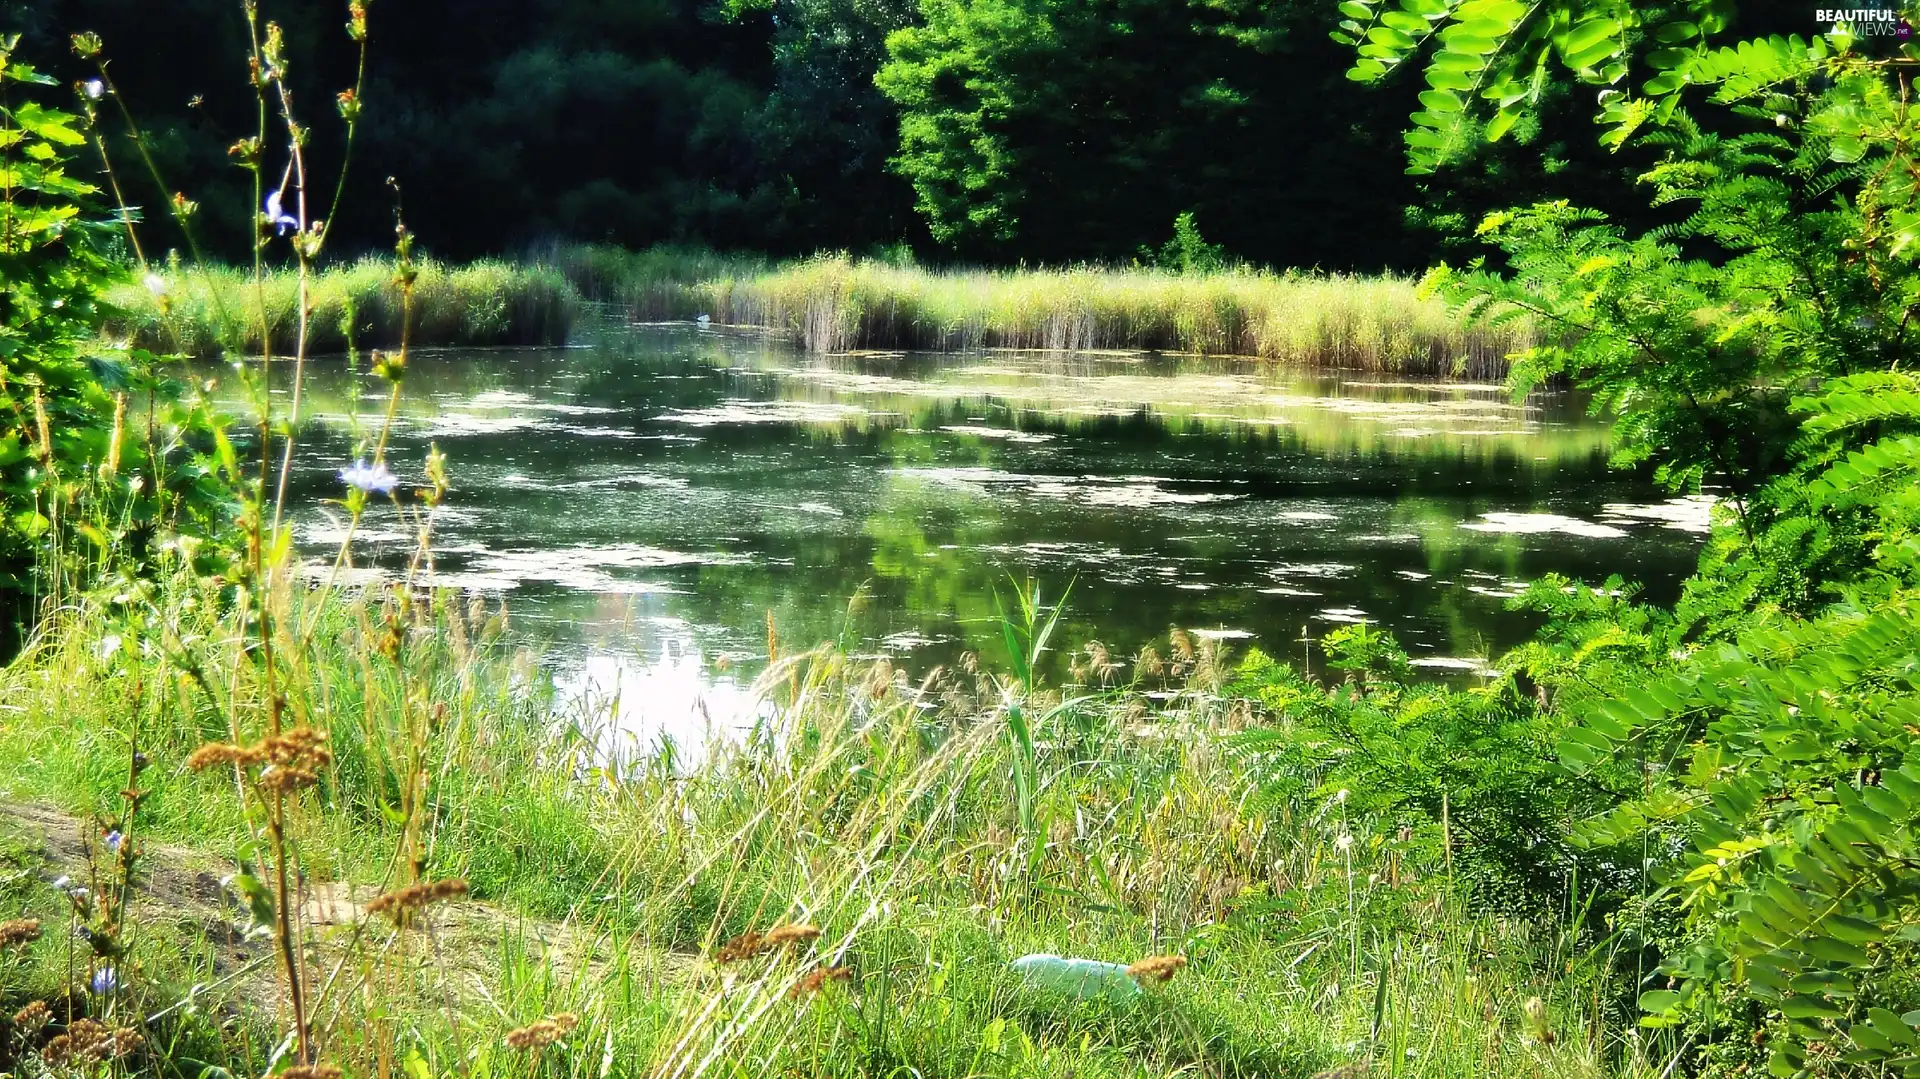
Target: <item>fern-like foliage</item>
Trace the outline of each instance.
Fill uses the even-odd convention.
[[[1655,855],[1659,898],[1696,930],[1689,946],[1665,961],[1674,987],[1650,989],[1640,998],[1651,1026],[1682,1022],[1725,1005],[1716,988],[1728,984],[1779,1013],[1785,1026],[1771,1057],[1775,1074],[1828,1070],[1840,1062],[1885,1065],[1899,1074],[1920,1075],[1920,1011],[1892,1012],[1886,976],[1920,958],[1920,666],[1920,598],[1906,595],[1870,610],[1841,607],[1816,620],[1756,627],[1732,643],[1703,650],[1658,678],[1586,704],[1559,751],[1566,768],[1577,776],[1628,759],[1659,779],[1642,794],[1587,820],[1573,833],[1579,842],[1608,846],[1639,840]]]

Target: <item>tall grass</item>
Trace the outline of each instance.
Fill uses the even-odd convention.
[[[265,274],[257,292],[250,272],[239,268],[211,266],[158,273],[147,286],[127,283],[108,296],[120,314],[108,320],[104,332],[158,352],[204,356],[261,352],[261,322],[268,326],[268,347],[277,354],[291,354],[298,345],[299,274],[290,268]],[[414,286],[412,340],[414,345],[559,345],[565,342],[580,312],[580,296],[563,274],[544,264],[485,260],[457,266],[422,259]],[[393,348],[399,345],[402,325],[401,298],[391,258],[368,258],[320,270],[309,279],[308,352],[343,352],[350,338],[359,347]]]
[[[535,262],[485,260],[457,267],[424,260],[416,287],[415,345],[561,345],[581,315],[582,296],[606,301],[630,318],[685,321],[704,314],[717,323],[773,328],[814,353],[869,349],[967,350],[995,348],[1066,350],[1144,349],[1255,357],[1296,364],[1405,374],[1493,379],[1505,375],[1508,355],[1535,343],[1529,326],[1467,327],[1408,279],[1237,269],[1185,274],[1150,268],[940,270],[833,254],[782,263],[680,247],[631,252],[592,246],[562,248]],[[297,273],[269,272],[259,293],[242,269],[212,267],[157,275],[152,288],[125,284],[110,297],[122,313],[107,323],[107,333],[156,351],[200,355],[260,351],[261,305],[274,352],[293,351],[299,326]],[[310,279],[310,352],[341,351],[351,337],[362,347],[394,347],[400,338],[399,296],[390,259],[367,259],[321,271]]]
[[[586,293],[623,305],[641,319],[687,319],[704,313],[717,322],[770,327],[792,333],[809,351],[832,352],[859,349],[1152,349],[1249,356],[1293,363],[1397,373],[1495,378],[1505,375],[1507,355],[1534,344],[1531,328],[1519,323],[1497,328],[1466,326],[1437,299],[1421,296],[1411,279],[1233,269],[1187,275],[1153,268],[1088,266],[1060,269],[946,270],[830,255],[776,265],[689,252],[621,253],[598,247],[562,252],[556,260]]]
[[[446,594],[280,589],[271,601],[288,714],[331,734],[332,760],[320,782],[287,808],[309,894],[357,881],[365,898],[391,887],[394,851],[407,845],[406,789],[421,774],[422,878],[465,878],[472,894],[402,928],[359,905],[338,927],[301,926],[313,972],[312,1035],[320,1058],[359,1076],[417,1057],[413,1074],[951,1076],[1305,1076],[1317,1073],[1428,1076],[1652,1074],[1602,982],[1606,957],[1581,940],[1574,920],[1513,920],[1467,911],[1434,844],[1391,821],[1350,818],[1337,798],[1264,805],[1253,799],[1230,745],[1236,730],[1270,721],[1222,690],[1222,655],[1175,640],[1167,679],[1098,673],[1054,690],[971,662],[921,680],[824,648],[775,657],[758,683],[768,715],[758,728],[712,746],[690,770],[653,754],[618,754],[609,716],[555,699],[502,629],[503,611]],[[259,694],[249,625],[219,602],[219,585],[182,572],[156,584],[168,621],[134,630],[111,593],[71,605],[0,678],[10,716],[0,730],[0,798],[52,800],[82,815],[116,804],[128,717],[137,716],[151,770],[146,835],[242,856],[253,832],[226,776],[181,766],[200,742],[228,737],[213,701]],[[178,995],[220,972],[149,935],[139,945],[151,976],[136,988],[150,1044],[194,1044],[195,1060],[257,1075],[272,1041],[211,1037]],[[1129,963],[1155,954],[1186,957],[1186,968],[1131,1007],[1072,1000],[1026,986],[1007,963],[1031,951]],[[30,876],[0,884],[0,898],[59,925],[63,900]],[[508,1048],[550,1015],[569,1033],[543,1050]],[[11,1010],[58,976],[22,972],[0,995]],[[46,973],[60,969],[66,945],[51,931],[25,957]],[[747,934],[796,925],[791,946],[755,948]],[[1016,704],[1032,726],[1020,745],[1003,735]],[[1526,1018],[1531,997],[1546,1002],[1545,1028]],[[1023,771],[1032,783],[1024,814],[1013,793]]]

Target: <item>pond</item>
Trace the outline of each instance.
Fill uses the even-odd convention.
[[[517,630],[542,641],[564,689],[597,695],[636,743],[695,742],[751,710],[744,688],[765,659],[770,621],[784,650],[836,639],[856,653],[888,656],[915,676],[970,649],[998,664],[993,596],[1031,579],[1050,600],[1071,587],[1058,642],[1068,649],[1098,639],[1122,657],[1178,628],[1291,657],[1336,624],[1364,619],[1388,627],[1432,674],[1465,681],[1532,630],[1533,618],[1504,606],[1528,582],[1553,571],[1597,582],[1617,572],[1666,597],[1694,563],[1707,500],[1668,498],[1641,478],[1608,470],[1606,429],[1567,394],[1513,401],[1500,387],[1285,369],[1249,361],[1172,355],[1031,353],[807,355],[759,334],[687,327],[607,327],[585,345],[556,350],[422,351],[412,356],[389,454],[403,482],[419,482],[430,443],[449,456],[455,489],[438,520],[435,582],[507,599]],[[314,364],[296,484],[302,549],[330,557],[343,536],[337,472],[352,450],[352,423],[377,424],[384,389],[335,358]],[[355,537],[354,558],[365,574],[404,566],[411,541],[391,507],[376,507]]]

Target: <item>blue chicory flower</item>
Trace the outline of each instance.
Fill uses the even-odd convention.
[[[94,973],[89,984],[90,991],[96,995],[106,995],[119,991],[120,985],[116,970],[111,967],[103,967]]]
[[[339,471],[340,479],[349,486],[370,494],[389,494],[397,487],[398,479],[383,463],[377,462],[370,464],[363,461],[355,461],[352,465]]]
[[[274,228],[277,235],[285,235],[288,230],[298,230],[300,226],[298,219],[283,212],[283,191],[275,188],[265,199],[265,215],[270,226]]]
[[[124,842],[124,835],[119,830],[113,830],[104,835],[103,842],[109,851],[115,854],[119,853]]]

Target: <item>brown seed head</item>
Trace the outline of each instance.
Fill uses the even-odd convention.
[[[797,980],[789,991],[789,997],[798,998],[817,993],[831,982],[850,982],[854,973],[850,966],[830,966],[815,969]]]
[[[470,888],[464,879],[451,878],[439,881],[418,883],[382,895],[369,902],[366,909],[369,913],[386,915],[398,925],[408,924],[412,914],[433,903],[449,900],[466,895]]]
[[[798,923],[779,926],[769,930],[763,940],[763,946],[768,949],[804,944],[819,938],[823,934],[820,929],[809,924]]]
[[[723,944],[717,953],[717,961],[723,964],[748,958],[762,951],[764,940],[758,932],[747,932]]]
[[[259,762],[250,749],[229,743],[214,742],[202,745],[189,756],[187,763],[190,769],[197,771],[224,765],[250,766]]]
[[[1159,955],[1141,959],[1128,967],[1128,973],[1138,982],[1145,984],[1164,984],[1172,979],[1189,961],[1182,955]]]
[[[272,765],[262,771],[258,779],[258,787],[269,793],[290,794],[318,783],[318,777],[314,772],[295,766]]]
[[[41,922],[37,919],[16,919],[0,922],[0,949],[21,946],[41,938]]]
[[[579,1024],[578,1016],[572,1013],[562,1013],[509,1032],[505,1038],[506,1045],[514,1049],[538,1051],[566,1036]]]
[[[15,1027],[23,1031],[37,1031],[51,1020],[51,1012],[49,1006],[43,1001],[36,999],[14,1014],[12,1021]]]
[[[144,1043],[142,1035],[130,1028],[111,1029],[94,1020],[83,1018],[74,1021],[65,1033],[52,1039],[41,1051],[42,1059],[52,1067],[86,1066],[124,1057],[138,1051]]]

